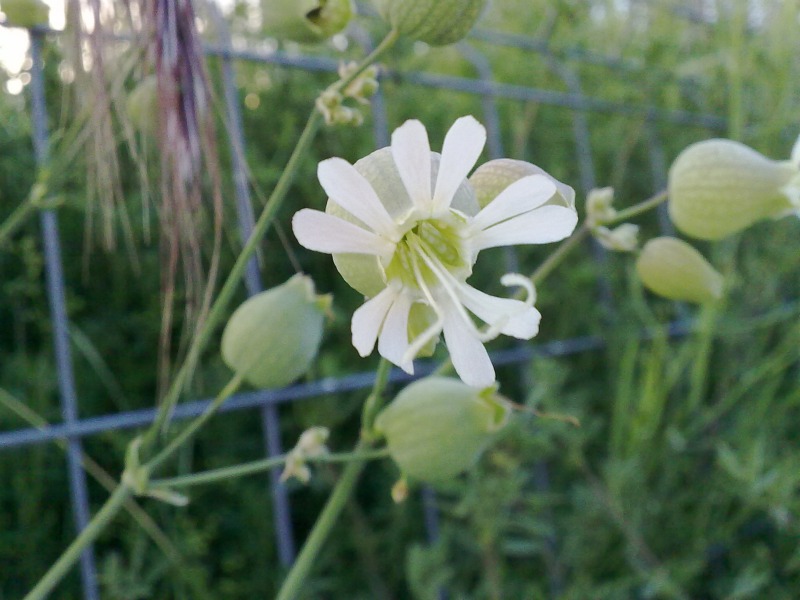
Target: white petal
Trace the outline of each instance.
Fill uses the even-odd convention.
[[[373,233],[340,218],[318,211],[310,209],[303,209],[294,214],[292,221],[292,228],[299,243],[308,249],[329,254],[338,253],[350,253],[374,255],[386,259],[390,258],[394,250],[395,245]]]
[[[524,177],[514,182],[507,187],[493,200],[482,209],[474,218],[471,225],[475,230],[485,229],[501,222],[537,208],[549,200],[556,192],[556,186],[543,175],[533,175]]]
[[[454,310],[446,310],[444,328],[444,337],[455,369],[460,378],[467,384],[474,387],[484,388],[494,383],[495,377],[494,368],[482,343],[476,338]]]
[[[318,167],[318,178],[324,190],[333,201],[365,224],[374,231],[388,238],[392,238],[397,228],[395,223],[381,202],[378,196],[368,181],[353,166],[343,159],[334,157],[321,162]]]
[[[464,306],[484,322],[490,325],[500,322],[505,319],[505,323],[500,330],[501,333],[521,339],[530,339],[537,335],[541,316],[539,311],[519,300],[495,297],[478,290],[467,284],[462,284],[458,289],[459,296]]]
[[[402,181],[415,207],[419,209],[430,209],[431,193],[431,155],[428,137],[424,126],[418,120],[408,120],[392,133],[391,149],[392,155]]]
[[[458,188],[466,178],[472,169],[481,153],[486,141],[486,130],[473,116],[466,116],[458,119],[447,133],[444,142],[442,152],[432,204],[433,214],[438,214],[448,208]]]
[[[409,374],[413,374],[413,365],[412,360],[408,359],[403,363],[404,356],[409,346],[408,335],[408,327],[409,315],[412,303],[410,295],[401,291],[388,311],[381,330],[378,345],[378,350],[381,355],[394,364],[399,366]]]
[[[351,323],[352,341],[353,345],[362,357],[369,355],[372,351],[387,314],[398,295],[398,287],[389,285],[378,294],[366,302],[354,312]]]
[[[473,237],[473,252],[492,247],[522,244],[541,244],[562,240],[571,234],[577,223],[577,212],[570,208],[552,205],[548,205],[518,216],[480,232]]]

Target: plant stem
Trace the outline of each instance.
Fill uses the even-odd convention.
[[[539,285],[572,250],[588,236],[590,230],[586,223],[585,223],[568,238],[542,263],[537,268],[533,273],[530,278],[534,286]]]
[[[615,216],[603,225],[613,225],[627,220],[657,207],[664,202],[668,198],[668,194],[667,190],[662,190],[651,197],[633,206],[618,212]]]
[[[361,421],[362,419],[362,438],[371,439],[375,436],[373,429],[374,421],[381,406],[381,394],[386,385],[391,369],[391,363],[383,357],[381,357],[376,373],[376,378],[372,391],[366,400],[363,407]]]
[[[79,558],[85,547],[92,543],[112,520],[131,496],[133,492],[125,483],[121,483],[114,491],[100,510],[29,593],[22,600],[44,600],[60,581]]]
[[[164,448],[144,466],[151,472],[152,472],[165,461],[198,431],[217,411],[226,400],[237,391],[242,382],[242,374],[236,374],[217,395],[211,403],[202,414],[197,417],[187,426]]]
[[[248,262],[255,252],[260,242],[269,229],[298,171],[302,157],[308,150],[322,122],[322,114],[314,108],[282,174],[260,215],[249,238],[244,246],[211,308],[205,322],[192,341],[185,360],[176,375],[164,398],[154,423],[142,439],[145,446],[154,442],[157,435],[166,424],[184,388],[188,383],[199,359],[200,354],[208,343],[215,328],[222,319],[228,306],[243,275]],[[349,76],[333,84],[330,89],[337,91],[343,89],[371,65],[397,41],[399,34],[392,29],[384,39],[359,65]]]
[[[165,488],[186,487],[208,483],[212,483],[228,479],[260,473],[285,464],[287,459],[287,454],[276,457],[263,459],[233,466],[215,469],[173,478],[152,481],[149,487],[154,489]],[[321,463],[343,463],[355,461],[365,461],[388,457],[388,449],[378,449],[372,451],[339,453],[335,454],[329,454],[306,458],[305,462],[310,463],[314,462]]]
[[[1,247],[25,221],[30,216],[36,211],[37,207],[29,196],[20,204],[16,208],[0,226],[0,245]]]
[[[292,600],[297,597],[306,578],[322,547],[334,525],[338,521],[340,513],[345,506],[366,463],[362,462],[349,462],[342,473],[308,537],[276,597],[276,600]],[[358,453],[369,448],[371,443],[362,439],[357,445],[354,451]]]
[[[571,251],[591,233],[591,229],[585,221],[582,226],[578,229],[557,248],[533,273],[530,278],[534,285],[539,285]],[[662,190],[651,197],[633,206],[619,212],[612,218],[602,225],[612,225],[624,221],[653,209],[657,207],[667,199],[667,190]]]
[[[142,437],[142,446],[147,447],[156,441],[158,434],[167,423],[184,388],[188,383],[201,354],[223,316],[245,271],[245,267],[272,223],[299,169],[301,159],[309,148],[322,121],[322,115],[315,108],[310,115],[303,131],[278,182],[212,306],[205,322],[193,339],[184,362],[178,371],[161,405],[152,425]],[[83,549],[97,538],[134,492],[128,484],[122,482],[114,491],[100,510],[24,599],[29,600],[43,599],[61,580],[78,559]],[[164,462],[208,420],[241,383],[240,377],[235,376],[218,395],[206,411],[191,423],[162,450],[143,466],[146,470],[153,471]],[[339,91],[350,83],[372,64],[397,41],[399,34],[393,30],[359,65],[349,76],[333,84],[330,88]],[[352,478],[351,489],[364,465],[363,461],[348,464],[340,483],[347,478]],[[349,489],[344,496],[349,496]],[[364,448],[371,446],[365,443]]]
[[[348,463],[333,490],[279,591],[276,600],[291,600],[297,597],[305,580],[323,545],[351,495],[359,476],[366,465],[366,461],[357,461]],[[362,414],[361,438],[353,451],[353,455],[366,454],[374,445],[374,434],[372,430],[373,421],[381,405],[381,400],[392,366],[387,360],[382,358],[378,368],[372,390],[365,402]]]

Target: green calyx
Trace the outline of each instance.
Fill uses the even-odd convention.
[[[256,295],[244,302],[232,315],[223,332],[221,353],[225,363],[254,387],[263,388],[282,387],[292,382],[307,371],[317,354],[322,336],[325,315],[331,304],[331,296],[315,294],[313,281],[308,276],[297,274],[281,285]]]
[[[386,439],[390,454],[405,476],[424,482],[434,484],[448,481],[471,466],[491,441],[495,433],[507,423],[510,413],[510,404],[498,394],[496,386],[477,390],[456,379],[437,377],[430,377],[410,384],[379,415],[376,421],[376,428]]]
[[[539,167],[528,162],[512,159],[503,158],[489,161],[478,167],[470,177],[469,181],[476,193],[478,202],[481,208],[486,206],[511,184],[524,177],[534,175],[543,175],[556,186],[556,194],[545,204],[551,204],[575,208],[575,193],[573,188],[559,181]]]
[[[670,218],[681,232],[698,239],[718,240],[743,230],[763,219],[780,217],[797,209],[783,190],[800,172],[797,166],[789,162],[773,161],[741,143],[724,139],[711,139],[691,145],[678,156],[670,168],[668,185]]]
[[[374,0],[377,9],[388,23],[400,33],[435,46],[451,44],[464,38],[474,25],[486,4],[486,0]]]
[[[680,239],[669,237],[660,237],[649,240],[643,248],[636,263],[636,270],[642,283],[652,292],[669,299],[701,304],[718,300],[722,296],[724,288],[724,279],[695,248]]]
[[[322,41],[343,30],[348,24],[353,14],[352,0],[262,0],[262,13],[265,33],[276,38],[304,43],[316,43]]]

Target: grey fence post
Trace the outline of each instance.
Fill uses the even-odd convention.
[[[78,419],[77,399],[69,339],[62,257],[57,216],[54,210],[41,211],[40,219],[44,247],[48,302],[50,306],[55,356],[57,368],[59,393],[64,424],[74,424]],[[35,29],[30,31],[31,53],[31,89],[33,140],[36,162],[41,168],[47,164],[49,150],[48,117],[45,101],[42,50],[44,33]],[[78,531],[83,530],[90,520],[87,481],[82,465],[82,447],[80,438],[70,437],[67,441],[67,461],[73,516]],[[85,600],[99,600],[94,554],[92,546],[88,546],[81,555],[80,567]]]

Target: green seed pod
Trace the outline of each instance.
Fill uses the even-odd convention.
[[[353,14],[352,0],[262,0],[262,10],[264,31],[267,35],[284,40],[290,40],[302,43],[316,43],[324,40],[343,30],[348,24]]]
[[[472,28],[486,4],[486,0],[374,0],[377,9],[392,28],[409,37],[436,46],[451,44],[464,38]]]
[[[548,178],[556,187],[557,192],[547,204],[556,204],[575,209],[575,193],[573,188],[559,181],[537,166],[524,161],[504,158],[489,161],[479,166],[468,180],[475,190],[480,208],[484,207],[498,196],[506,187],[525,176],[541,174]]]
[[[687,235],[700,239],[711,240],[721,239],[744,229],[762,219],[781,216],[796,209],[783,189],[798,173],[798,167],[790,162],[773,161],[741,143],[723,139],[713,139],[691,145],[678,156],[670,168],[668,188],[670,217],[678,229]]]
[[[353,164],[357,171],[366,178],[391,216],[399,221],[403,219],[412,203],[406,191],[394,162],[390,147],[377,150]],[[345,281],[353,288],[368,297],[373,297],[385,287],[384,275],[376,257],[371,256],[345,253],[333,255],[334,264]],[[457,190],[451,206],[468,215],[475,215],[479,211],[474,192],[469,184],[465,182]],[[328,213],[364,227],[364,225],[329,199],[326,208]],[[431,153],[432,182],[436,181],[440,157],[439,153]]]
[[[511,405],[496,393],[496,385],[479,391],[456,379],[429,377],[410,384],[379,415],[376,421],[376,430],[385,436],[390,454],[405,475],[427,483],[445,482],[470,467],[498,430],[507,423]]]
[[[306,372],[317,354],[322,336],[325,312],[330,307],[331,297],[316,295],[313,282],[308,276],[297,274],[281,285],[251,297],[235,310],[224,330],[221,350],[223,359],[228,366],[252,385],[259,388],[272,388],[285,386]]]
[[[697,303],[703,303],[717,300],[722,296],[724,279],[721,274],[714,269],[698,251],[684,241],[670,237],[661,237],[649,240],[643,248],[636,264],[636,270],[643,284],[651,291],[666,298]]]
[[[0,9],[6,16],[8,25],[29,28],[39,25],[48,25],[50,7],[41,0],[1,0]]]
[[[157,79],[155,75],[150,75],[141,80],[128,96],[126,106],[129,119],[138,129],[147,135],[155,137],[158,132],[158,98]]]

